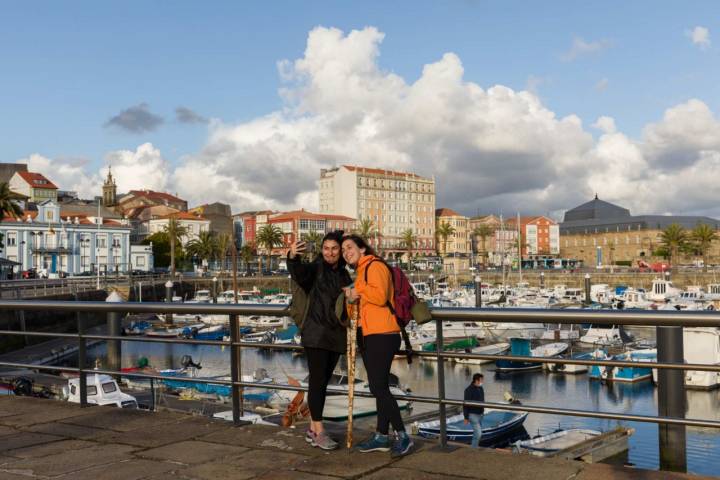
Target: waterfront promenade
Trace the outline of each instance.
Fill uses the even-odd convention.
[[[81,408],[77,405],[36,398],[0,396],[0,480],[24,480],[38,478],[113,480],[152,479],[156,480],[286,479],[311,480],[352,479],[356,478],[410,480],[470,479],[595,480],[666,479],[671,480],[710,478],[604,465],[520,456],[486,449],[476,450],[463,446],[440,452],[435,443],[417,440],[418,452],[394,461],[385,453],[360,454],[343,451],[325,452],[311,448],[304,441],[303,428],[291,429],[254,425],[235,427],[226,422],[174,412],[150,412],[102,407]]]

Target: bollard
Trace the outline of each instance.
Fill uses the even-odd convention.
[[[545,288],[545,276],[544,272],[540,272],[540,288],[543,289]]]
[[[658,416],[664,416],[678,418],[685,418],[685,393],[684,382],[685,370],[658,369]],[[686,425],[672,425],[660,424],[658,428],[659,444],[660,470],[687,472],[686,449]],[[684,363],[683,340],[683,327],[671,326],[673,327],[656,327],[657,345],[657,361],[665,363]]]
[[[121,342],[118,340],[107,340],[107,365],[109,370],[120,372],[121,368]],[[121,336],[121,317],[120,312],[109,312],[107,315],[107,327],[108,335],[113,336]],[[119,294],[114,290],[106,299],[105,301],[109,303],[120,303],[123,301]]]
[[[212,302],[213,304],[217,304],[217,286],[218,280],[216,276],[214,276],[212,280]]]
[[[482,301],[481,282],[481,278],[478,274],[478,276],[475,276],[474,280],[475,284],[475,304],[476,308],[481,308],[482,306]]]
[[[172,303],[173,291],[173,282],[169,280],[165,283],[165,301],[168,303]],[[173,318],[172,313],[165,313],[165,322],[168,326],[173,324]]]
[[[585,296],[585,304],[590,306],[591,302],[591,279],[589,274],[586,274],[584,278]]]

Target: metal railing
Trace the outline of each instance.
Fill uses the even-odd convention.
[[[287,308],[281,305],[235,304],[127,303],[46,301],[0,301],[0,310],[77,312],[78,333],[64,333],[0,330],[0,335],[14,335],[63,338],[76,338],[78,342],[78,367],[66,367],[4,362],[0,362],[0,366],[75,373],[80,375],[81,405],[86,406],[86,374],[95,373],[160,380],[177,380],[177,377],[129,372],[105,369],[91,369],[86,367],[86,341],[91,340],[104,340],[109,342],[136,341],[159,343],[230,346],[230,380],[191,378],[196,383],[227,385],[232,388],[233,421],[239,425],[243,404],[242,389],[253,387],[278,390],[307,391],[305,387],[242,381],[242,348],[259,348],[281,350],[303,350],[302,346],[240,341],[238,315],[258,315],[281,316],[287,315]],[[431,310],[436,326],[437,351],[433,352],[415,352],[414,356],[435,358],[438,362],[438,397],[412,395],[403,396],[404,400],[440,405],[440,443],[444,447],[447,443],[446,406],[483,407],[504,410],[654,423],[664,425],[720,428],[720,421],[664,416],[626,414],[529,405],[467,401],[447,398],[445,393],[444,360],[450,358],[492,360],[616,367],[637,367],[639,362],[611,360],[586,360],[562,358],[478,354],[443,351],[443,321],[487,321],[566,324],[589,323],[597,325],[622,325],[700,327],[720,327],[720,315],[715,312],[692,312],[553,310],[443,308]],[[86,334],[81,312],[116,314],[131,313],[229,314],[231,341],[194,340],[174,338],[131,337],[118,335]],[[720,365],[657,361],[641,364],[647,368],[666,369],[672,371],[684,370],[720,372]],[[370,393],[356,392],[356,395],[371,397]]]

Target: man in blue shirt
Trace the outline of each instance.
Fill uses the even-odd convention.
[[[464,424],[471,424],[473,429],[473,436],[471,444],[472,448],[477,448],[482,434],[482,422],[484,411],[484,407],[463,406]],[[465,389],[464,396],[464,400],[471,401],[484,402],[484,390],[482,386],[484,378],[482,373],[475,373],[472,378],[472,383]]]

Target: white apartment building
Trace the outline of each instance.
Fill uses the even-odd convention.
[[[152,218],[140,224],[140,233],[148,236],[160,232],[165,231],[169,223],[170,218],[175,218],[179,226],[185,227],[187,234],[180,237],[184,246],[190,241],[199,238],[199,233],[210,230],[210,220],[198,215],[187,212],[172,213],[158,218]]]
[[[320,213],[340,215],[357,219],[358,225],[365,219],[371,219],[377,232],[371,240],[374,246],[384,253],[394,254],[406,251],[401,239],[402,232],[411,229],[417,238],[413,251],[420,254],[435,254],[435,182],[433,178],[422,177],[417,174],[354,166],[344,165],[336,168],[321,170],[319,185]]]

